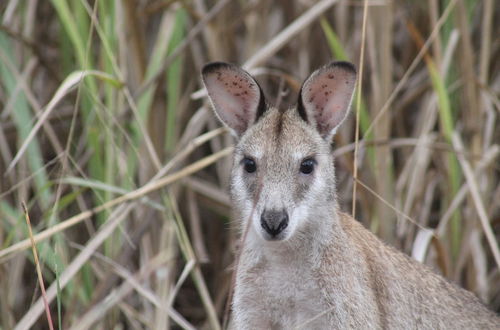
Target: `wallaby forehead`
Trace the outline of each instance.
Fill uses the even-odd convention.
[[[252,126],[242,138],[237,148],[239,152],[247,153],[247,156],[272,158],[277,157],[285,158],[294,157],[303,157],[319,153],[324,147],[324,143],[320,135],[301,118],[295,109],[279,110],[275,108],[271,108],[266,113],[254,126]]]

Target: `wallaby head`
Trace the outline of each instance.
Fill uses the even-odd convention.
[[[297,106],[291,109],[283,110],[268,106],[261,89],[255,79],[249,74],[235,65],[217,62],[206,65],[202,72],[203,81],[216,113],[222,122],[229,127],[238,140],[234,155],[234,160],[231,178],[231,194],[234,205],[243,221],[251,221],[251,228],[247,236],[277,244],[281,241],[291,241],[297,238],[304,237],[305,233],[322,229],[313,222],[317,219],[323,219],[337,207],[336,200],[334,167],[331,149],[331,140],[336,130],[348,114],[356,81],[356,70],[352,64],[345,62],[334,62],[314,72],[303,84],[299,94]]]

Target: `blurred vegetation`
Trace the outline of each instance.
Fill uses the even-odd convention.
[[[343,210],[350,213],[353,203],[353,183],[358,182],[355,198],[356,217],[380,237],[427,264],[451,280],[472,291],[494,310],[500,310],[500,281],[498,247],[500,223],[500,99],[500,6],[493,0],[368,1],[366,31],[362,32],[364,1],[322,0],[270,1],[80,0],[22,1],[6,0],[0,2],[0,329],[48,329],[48,324],[22,204],[27,204],[54,328],[67,329],[220,328],[225,314],[238,240],[231,217],[227,187],[232,139],[220,126],[209,108],[201,86],[199,72],[205,62],[220,60],[241,64],[259,80],[270,103],[289,108],[295,102],[300,85],[310,72],[334,59],[351,61],[359,66],[360,52],[364,44],[363,76],[359,107],[335,137],[339,197]],[[360,131],[356,162],[354,158],[356,118]],[[353,166],[357,166],[357,181],[353,181]]]

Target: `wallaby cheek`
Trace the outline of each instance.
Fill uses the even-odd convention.
[[[325,196],[327,201],[331,201],[336,200],[337,194],[336,181],[333,170],[332,169],[330,174],[328,178],[325,182]]]
[[[253,201],[255,205],[257,203],[258,195],[258,187],[255,178],[247,178],[243,180],[244,184],[245,192],[248,199]]]
[[[231,199],[235,209],[235,211],[240,212],[242,212],[244,205],[247,201],[246,191],[245,191],[243,182],[239,176],[233,175],[232,178],[230,188],[230,193]]]
[[[247,221],[252,221],[252,214],[256,215],[258,206],[257,193],[257,185],[255,180],[250,179],[241,175],[235,171],[233,174],[231,184],[231,190],[232,202],[234,206],[235,210],[240,217],[244,226],[249,222]]]
[[[314,182],[311,186],[310,191],[308,195],[308,202],[311,207],[314,208],[318,206],[322,206],[325,202],[330,200],[330,190],[334,181],[330,180],[326,175],[331,175],[329,168],[325,168],[320,172],[315,173],[319,179]]]
[[[308,222],[311,214],[310,205],[304,202],[297,204],[293,209],[290,219],[290,223],[289,230],[292,237],[295,233],[295,231],[299,230],[305,226]]]
[[[308,178],[304,180],[298,180],[298,181],[295,186],[293,197],[293,200],[297,203],[298,203],[302,202],[310,190],[310,185],[311,187],[312,182],[311,178]]]

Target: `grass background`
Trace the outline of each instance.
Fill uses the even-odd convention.
[[[334,138],[339,196],[343,211],[356,213],[356,218],[386,241],[427,264],[451,280],[476,293],[491,309],[500,310],[500,283],[498,243],[500,224],[500,99],[500,6],[493,0],[366,1],[346,1],[324,0],[269,1],[81,0],[21,1],[3,0],[0,5],[0,329],[38,329],[106,329],[221,328],[225,313],[238,238],[234,234],[227,191],[230,147],[235,143],[214,117],[201,88],[199,70],[207,61],[222,60],[241,64],[259,80],[270,103],[286,108],[295,102],[300,84],[313,70],[333,59],[351,61],[363,70],[353,114]],[[33,257],[30,228],[34,236],[38,258]],[[50,312],[44,305],[43,298],[50,303]],[[359,126],[359,142],[354,134]]]

